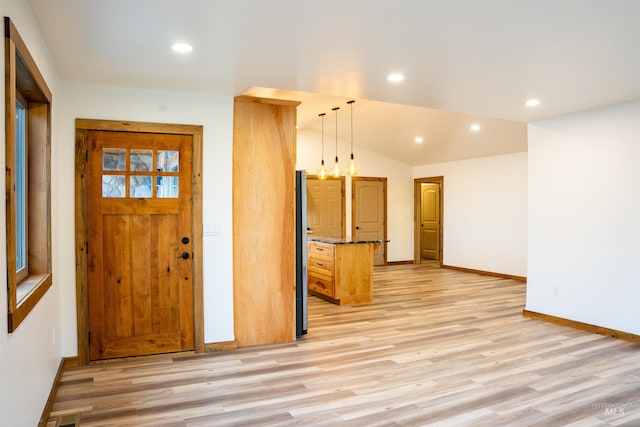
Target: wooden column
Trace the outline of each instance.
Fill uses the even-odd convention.
[[[233,174],[233,263],[234,285],[234,318],[235,338],[238,346],[244,346],[291,341],[295,340],[295,173],[296,108],[299,102],[240,96],[235,98],[234,109]]]

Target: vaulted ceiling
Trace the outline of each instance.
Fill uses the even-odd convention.
[[[317,131],[320,127],[319,112],[332,113],[331,107],[340,105],[340,123],[348,121],[346,100],[355,99],[356,144],[410,164],[423,164],[526,150],[526,122],[558,115],[640,99],[640,0],[289,0],[28,0],[63,81],[232,95],[255,93],[301,100],[299,126]],[[194,51],[180,56],[169,47],[178,41],[191,43]],[[404,74],[404,81],[392,83],[385,78],[394,71]],[[530,98],[538,98],[542,104],[531,109],[523,104]],[[471,122],[481,124],[479,133],[468,130]],[[413,138],[421,135],[425,141],[418,150]]]

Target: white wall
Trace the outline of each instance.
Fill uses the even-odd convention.
[[[233,340],[232,225],[232,193],[231,189],[232,161],[233,98],[228,96],[99,86],[68,83],[62,83],[58,107],[60,111],[60,187],[69,190],[60,196],[61,218],[65,219],[59,228],[65,231],[57,251],[67,254],[74,254],[74,214],[73,207],[75,123],[75,118],[107,119],[203,125],[203,226],[221,230],[219,236],[205,236],[203,240],[204,252],[204,291],[205,343]],[[67,256],[57,275],[62,281],[63,307],[64,355],[77,355],[75,304],[75,262],[72,256]]]
[[[422,178],[440,176],[444,176],[443,260],[443,264],[498,273],[520,276],[527,276],[527,152],[415,167],[413,173],[413,178]]]
[[[412,167],[408,165],[356,146],[354,146],[355,158],[359,166],[358,176],[367,177],[387,177],[387,214],[388,218],[387,231],[389,240],[387,258],[388,262],[413,260],[413,194]],[[321,162],[321,135],[315,131],[305,130],[299,130],[297,136],[297,169],[306,169],[309,174],[316,174]],[[345,196],[346,234],[351,236],[351,177],[347,175],[345,181]],[[347,166],[350,159],[350,143],[338,140],[338,156],[343,167]],[[325,165],[329,168],[333,165],[335,154],[335,144],[327,144],[325,139]]]
[[[57,271],[61,255],[53,249],[53,285],[27,317],[12,334],[7,334],[7,291],[0,292],[0,305],[4,314],[0,315],[0,424],[8,426],[33,426],[37,424],[45,404],[61,359],[61,311],[60,307],[61,281]],[[55,177],[60,170],[57,163],[60,153],[58,144],[57,127],[58,115],[56,109],[58,94],[58,78],[56,74],[54,62],[50,56],[30,10],[25,1],[5,1],[0,4],[1,15],[10,17],[27,46],[50,89],[53,97],[52,122],[52,235],[54,247],[60,240],[58,206],[56,196],[61,192]],[[0,210],[0,243],[0,277],[6,278],[6,208],[4,202]],[[0,169],[5,170],[5,150],[4,143],[0,153]],[[0,175],[0,188],[5,188],[5,173]],[[3,142],[5,129],[3,118],[0,125]],[[0,91],[4,100],[4,83]],[[4,101],[0,107],[4,118]],[[4,54],[2,56],[2,69],[4,69]]]
[[[539,121],[529,125],[529,268],[526,309],[533,311],[632,333],[640,335],[640,101]]]

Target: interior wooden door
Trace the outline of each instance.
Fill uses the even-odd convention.
[[[386,178],[352,178],[352,234],[356,239],[369,240],[381,240],[386,239]],[[373,256],[373,264],[377,266],[386,265],[386,243],[377,246]]]
[[[95,360],[190,350],[194,349],[194,336],[191,215],[192,157],[190,136],[131,132],[89,131],[87,137],[87,215],[89,338],[89,359]]]
[[[440,260],[440,238],[439,234],[440,226],[440,186],[436,183],[421,183],[421,258],[432,260]]]
[[[314,177],[307,177],[307,229],[309,233],[317,236],[340,237],[344,235],[343,215],[344,209],[344,181],[341,179],[326,179],[322,180]]]

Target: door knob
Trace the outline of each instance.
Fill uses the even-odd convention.
[[[187,252],[182,252],[182,254],[175,258],[180,258],[185,259],[185,260],[190,258],[190,254]]]
[[[184,244],[188,244],[190,240],[189,239],[188,237],[183,237],[181,240],[182,243]]]
[[[356,226],[356,230],[359,230],[361,228],[358,226]]]

